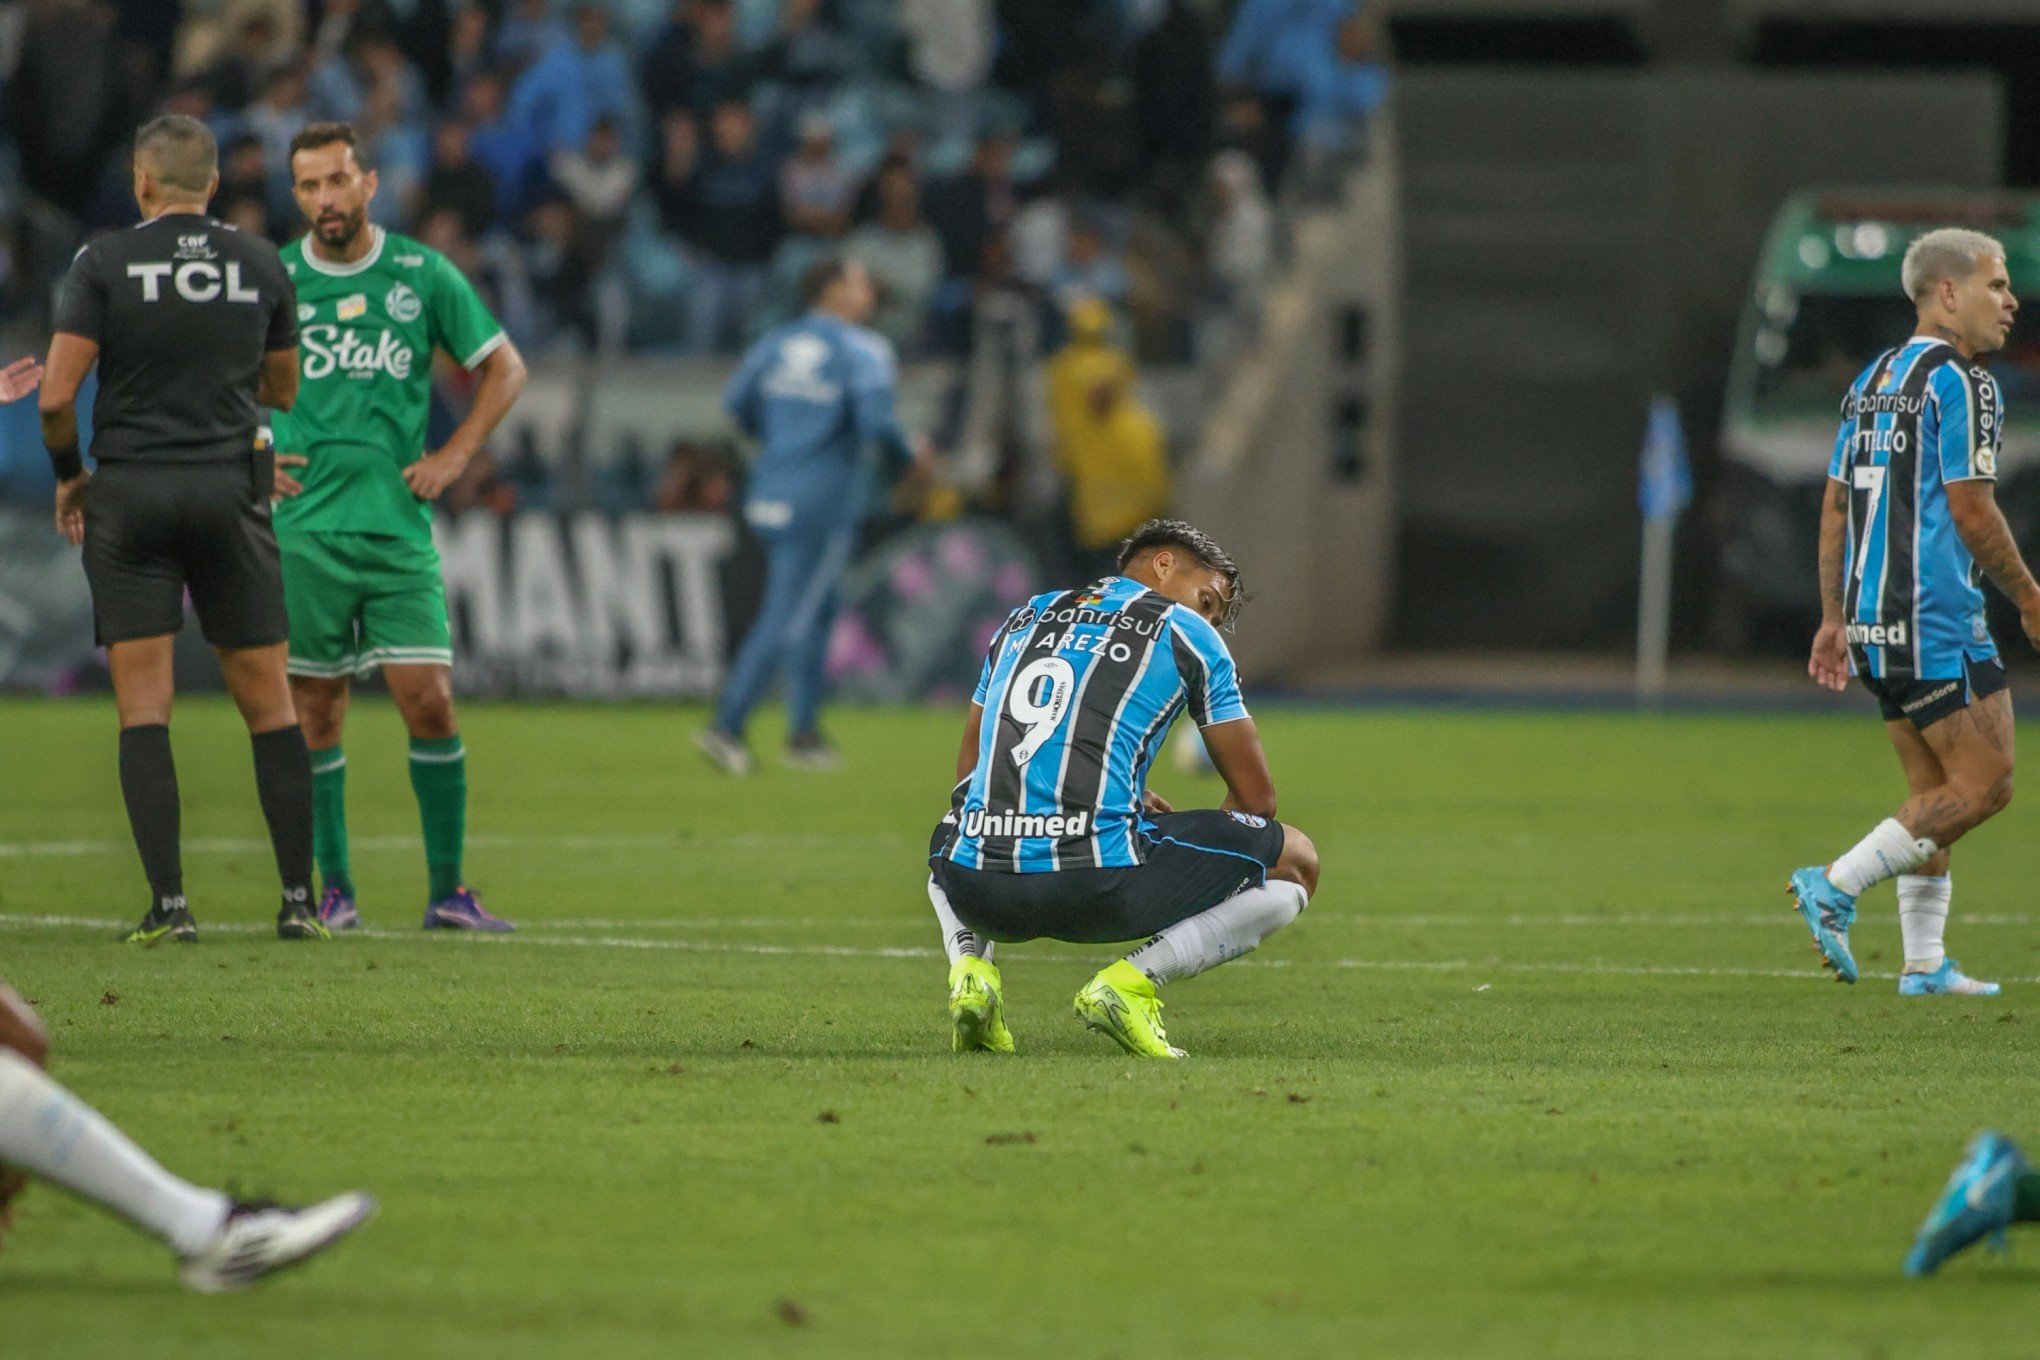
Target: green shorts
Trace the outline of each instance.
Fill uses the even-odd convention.
[[[295,676],[337,679],[366,674],[390,664],[452,665],[450,630],[439,557],[432,544],[399,537],[341,533],[280,532],[284,595],[289,619],[288,672]]]

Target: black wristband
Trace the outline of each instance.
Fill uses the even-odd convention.
[[[84,470],[79,445],[74,441],[61,448],[49,448],[47,451],[58,482],[67,482],[78,477]]]

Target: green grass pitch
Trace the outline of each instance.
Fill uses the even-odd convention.
[[[1284,812],[1320,844],[1324,888],[1303,919],[1249,960],[1167,989],[1171,1033],[1190,1061],[1138,1066],[1069,1018],[1069,998],[1107,951],[1036,944],[1003,955],[1018,1058],[952,1057],[920,858],[950,782],[958,715],[931,711],[841,713],[842,774],[794,775],[771,761],[748,783],[716,777],[686,745],[699,709],[471,705],[465,713],[473,792],[470,877],[522,931],[506,941],[422,936],[423,871],[399,728],[386,705],[364,701],[353,715],[348,776],[367,937],[293,947],[266,934],[275,896],[243,736],[223,704],[187,702],[174,722],[199,946],[132,952],[109,937],[145,904],[117,796],[111,707],[83,701],[0,704],[0,965],[53,1027],[57,1074],[190,1178],[301,1199],[361,1185],[381,1196],[382,1217],[328,1257],[243,1297],[184,1296],[161,1247],[43,1186],[30,1193],[0,1260],[0,1353],[10,1357],[851,1356],[1926,1356],[2024,1353],[2040,1303],[2034,1241],[2008,1265],[1973,1253],[1927,1283],[1897,1273],[1912,1231],[1971,1130],[1986,1123],[2040,1141],[2040,919],[2030,900],[2034,810],[2018,805],[1960,849],[1951,946],[1973,973],[2007,982],[1998,1001],[1899,1001],[1892,891],[1866,898],[1855,989],[1826,982],[1781,888],[1790,868],[1838,852],[1898,801],[1897,770],[1872,719],[1263,712]],[[1212,802],[1215,787],[1164,774],[1158,786],[1181,806]]]

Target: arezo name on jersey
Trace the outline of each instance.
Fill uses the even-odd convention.
[[[161,302],[164,279],[169,279],[177,294],[188,302],[202,304],[219,300],[239,304],[260,302],[260,290],[243,284],[240,262],[229,261],[223,267],[206,260],[190,260],[179,263],[165,262],[140,262],[127,264],[125,273],[129,278],[140,279],[143,303]]]

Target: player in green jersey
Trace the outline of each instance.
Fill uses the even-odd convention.
[[[347,124],[307,125],[290,143],[293,194],[311,229],[281,253],[297,289],[302,379],[298,404],[274,420],[281,502],[273,515],[283,561],[292,690],[313,757],[315,853],[323,885],[318,915],[330,931],[359,924],[348,858],[341,738],[351,679],[379,667],[410,734],[410,773],[420,810],[430,880],[424,926],[508,931],[461,880],[466,804],[465,754],[452,702],[450,633],[439,560],[431,534],[431,502],[456,480],[516,399],[527,376],[522,358],[464,276],[447,259],[419,243],[369,224],[366,211],[378,185]],[[469,413],[440,450],[426,452],[425,439],[435,349],[479,377]]]

